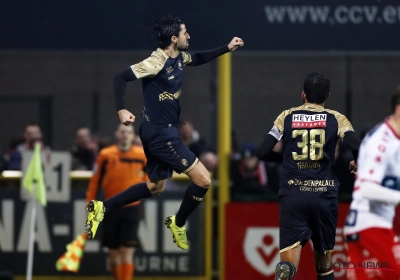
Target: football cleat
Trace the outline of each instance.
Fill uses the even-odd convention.
[[[186,228],[185,226],[181,227],[178,227],[175,222],[175,216],[168,216],[165,221],[165,224],[170,231],[172,232],[173,238],[174,243],[180,248],[184,250],[188,250],[188,242],[186,232]]]
[[[85,231],[88,235],[88,239],[94,239],[96,233],[99,225],[101,221],[102,221],[104,217],[105,209],[103,203],[104,202],[93,200],[87,204],[88,217],[85,223]]]

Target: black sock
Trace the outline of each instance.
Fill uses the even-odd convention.
[[[333,280],[335,279],[333,271],[331,273],[327,275],[323,275],[322,277],[322,275],[318,275],[317,280]]]
[[[291,279],[295,276],[296,272],[296,268],[293,263],[286,261],[282,261],[278,263],[276,267],[278,268],[279,266],[286,265],[289,267],[289,278],[287,279]],[[279,279],[278,277],[281,275],[276,275],[277,279]]]
[[[112,197],[105,201],[104,202],[104,206],[107,212],[114,208],[119,207],[121,207],[137,201],[143,198],[151,197],[151,193],[148,187],[147,188],[147,183],[140,183],[130,187],[124,191]]]
[[[185,193],[183,200],[179,209],[176,215],[176,219],[175,222],[177,226],[181,227],[185,225],[186,221],[189,216],[197,207],[201,202],[203,198],[208,190],[208,188],[203,188],[193,183],[191,183],[186,190]]]

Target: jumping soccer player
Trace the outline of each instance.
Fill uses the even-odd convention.
[[[181,142],[177,126],[179,125],[180,107],[179,99],[181,92],[184,66],[199,66],[212,60],[217,57],[244,45],[243,40],[236,37],[228,44],[213,50],[196,53],[187,53],[190,37],[183,22],[178,18],[168,15],[153,23],[154,36],[159,48],[152,53],[150,57],[126,69],[116,76],[114,80],[114,94],[120,122],[128,126],[135,121],[135,116],[127,110],[124,101],[126,82],[142,79],[144,102],[145,107],[142,114],[143,120],[140,129],[140,134],[147,160],[146,170],[149,177],[149,182],[134,185],[125,191],[103,202],[94,200],[89,203],[87,208],[89,212],[86,227],[89,238],[93,238],[105,212],[153,195],[157,195],[164,191],[167,179],[171,178],[173,169],[179,173],[185,173],[191,178],[192,182],[187,189],[180,207],[176,215],[167,217],[165,223],[172,233],[174,241],[180,249],[186,250],[188,246],[185,224],[188,217],[202,201],[211,183],[209,172],[190,150]]]
[[[344,232],[348,249],[348,261],[355,264],[371,262],[388,270],[375,270],[367,269],[347,270],[347,276],[349,280],[380,279],[400,279],[400,244],[397,236],[393,230],[393,219],[395,215],[395,208],[400,202],[400,94],[392,96],[391,103],[391,116],[372,130],[364,139],[361,145],[358,160],[358,171],[353,193],[353,200],[346,221]]]
[[[311,73],[305,78],[303,91],[301,97],[304,102],[302,106],[283,111],[275,121],[273,127],[266,137],[259,149],[258,156],[262,161],[283,161],[283,174],[280,181],[280,261],[276,268],[276,279],[284,280],[293,278],[296,273],[300,259],[301,249],[311,238],[313,243],[318,280],[329,280],[334,278],[331,262],[331,252],[334,248],[338,210],[337,194],[338,190],[338,182],[332,173],[331,168],[334,162],[336,145],[339,137],[352,148],[353,154],[357,153],[360,142],[347,118],[336,111],[325,109],[324,104],[330,94],[330,80],[320,73]],[[277,141],[282,141],[282,154],[272,151]],[[355,172],[355,162],[350,162],[351,170]]]
[[[116,145],[102,149],[96,161],[96,166],[94,174],[90,181],[86,198],[87,203],[96,198],[100,186],[104,191],[105,198],[109,198],[123,191],[133,184],[144,182],[148,180],[146,173],[144,171],[146,163],[146,158],[142,147],[138,146],[132,145],[135,135],[133,126],[127,126],[120,124],[115,134],[117,141]],[[109,249],[109,265],[114,278],[118,280],[131,280],[134,273],[134,248],[138,245],[139,211],[138,205],[139,201],[135,203],[116,209],[108,214],[104,220],[103,245]]]

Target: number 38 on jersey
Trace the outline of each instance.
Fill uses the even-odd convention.
[[[325,143],[325,130],[321,129],[313,129],[309,130],[305,129],[292,130],[292,138],[298,139],[297,146],[301,149],[301,153],[296,152],[292,152],[292,158],[297,161],[304,160],[320,160],[324,158],[324,154],[323,150]]]

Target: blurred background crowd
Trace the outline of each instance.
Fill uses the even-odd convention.
[[[282,171],[280,163],[268,163],[260,161],[257,157],[258,143],[251,140],[241,143],[240,144],[232,131],[232,148],[230,164],[231,188],[232,201],[251,201],[276,200],[279,188],[279,179]],[[106,134],[93,133],[89,127],[79,127],[71,137],[71,147],[70,152],[72,159],[71,170],[82,170],[89,171],[93,170],[95,162],[100,150],[115,143],[112,133]],[[22,154],[26,151],[33,151],[35,143],[40,143],[42,150],[51,151],[51,147],[45,143],[41,127],[36,123],[30,123],[21,129],[21,133],[12,137],[9,141],[9,146],[0,159],[0,171],[9,170],[22,170]],[[215,143],[208,143],[196,128],[193,120],[186,116],[181,116],[179,129],[181,139],[206,167],[216,179],[218,171],[218,157]],[[352,159],[351,151],[344,142],[339,141],[336,150],[336,163],[333,169],[341,184],[339,192],[342,196],[348,198],[353,189],[354,177],[348,171],[349,163]],[[359,133],[361,139],[372,128],[373,124],[365,124]],[[136,133],[133,144],[141,146],[140,137]],[[279,143],[275,149],[279,149]]]

